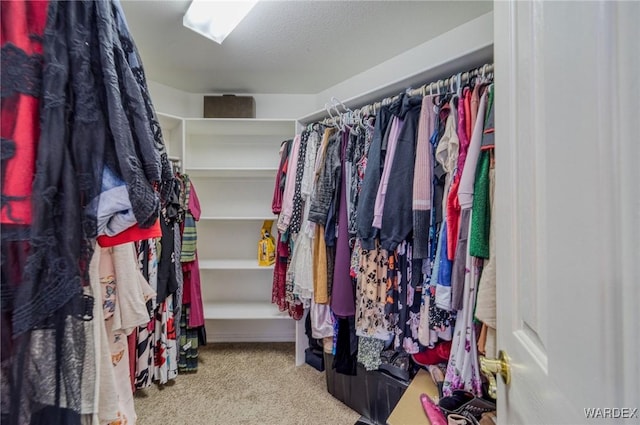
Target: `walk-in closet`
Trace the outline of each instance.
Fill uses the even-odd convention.
[[[5,0],[1,2],[2,143],[0,423],[13,425],[306,424],[358,425],[636,423],[640,418],[640,266],[640,167],[640,79],[640,3],[624,1],[421,1]]]

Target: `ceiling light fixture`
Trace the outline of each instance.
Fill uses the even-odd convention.
[[[184,26],[220,44],[242,20],[256,4],[258,0],[230,0],[226,1],[210,0],[193,0],[183,18],[183,26]]]

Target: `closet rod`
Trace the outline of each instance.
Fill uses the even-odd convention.
[[[460,84],[466,83],[472,78],[476,76],[488,76],[493,72],[494,64],[486,64],[482,66],[462,73],[455,74],[445,79],[441,79],[430,83],[425,84],[415,89],[409,90],[405,93],[410,96],[416,96],[421,95],[423,96],[440,94],[440,88],[447,88],[458,83],[458,75],[460,78]],[[366,105],[354,110],[347,110],[344,112],[351,112],[355,114],[369,115],[373,115],[382,105],[389,104],[398,99],[400,95],[390,96],[379,101]],[[342,113],[338,116],[326,118],[319,123],[326,125],[330,123],[336,125],[335,119],[340,118],[344,113]],[[337,107],[339,105],[346,109],[342,102],[340,102],[331,106]]]
[[[173,165],[173,171],[176,172],[181,172],[181,159],[182,158],[169,156],[168,159]]]

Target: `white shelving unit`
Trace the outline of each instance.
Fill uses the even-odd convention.
[[[200,201],[202,215],[197,225],[198,237],[198,251],[203,299],[208,338],[212,341],[274,341],[293,340],[295,335],[295,322],[285,313],[281,313],[271,301],[273,267],[258,266],[257,247],[263,220],[277,220],[271,210],[274,182],[279,161],[278,151],[282,142],[293,137],[296,129],[296,120],[260,119],[205,119],[182,118],[159,113],[158,117],[170,156],[180,158],[183,170],[192,180]]]
[[[167,150],[167,152],[170,157],[183,158],[184,154],[183,150],[184,128],[183,118],[167,114],[157,113],[158,121],[160,125]]]

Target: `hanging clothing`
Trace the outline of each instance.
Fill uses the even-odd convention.
[[[433,207],[431,211],[428,248],[429,252],[429,261],[423,261],[423,273],[424,277],[419,328],[419,340],[422,345],[430,348],[434,347],[439,340],[451,341],[456,314],[438,307],[436,300],[436,292],[442,249],[441,239],[442,229],[442,209],[445,179],[446,174],[441,164],[435,160],[435,152],[439,141],[445,130],[445,124],[448,113],[448,108],[438,108],[435,112],[435,118],[434,131],[430,138],[430,143],[432,147],[434,168],[432,186],[432,203]]]
[[[144,230],[156,222],[160,205],[159,191],[163,192],[168,161],[163,161],[164,148],[159,130],[152,133],[153,110],[136,50],[119,7],[111,2],[34,2],[2,2],[2,21],[2,239],[29,240],[28,256],[20,266],[25,272],[23,277],[6,285],[5,277],[15,276],[3,262],[2,300],[12,343],[2,347],[3,364],[11,363],[9,376],[30,377],[28,358],[49,366],[54,375],[37,379],[38,393],[27,393],[32,387],[28,378],[18,383],[3,377],[3,401],[9,400],[9,410],[3,409],[2,423],[80,423],[80,414],[92,414],[85,409],[89,392],[99,374],[81,370],[90,365],[85,356],[94,349],[94,338],[102,338],[87,326],[97,312],[91,307],[100,291],[86,292],[91,285],[90,266],[95,250],[94,238],[98,235],[98,199],[102,193],[103,169],[118,170],[117,178],[125,182],[129,201],[137,226]],[[65,353],[48,361],[38,357],[38,353]],[[3,259],[7,253],[8,244],[3,244]]]
[[[465,92],[467,99],[470,95],[470,91],[466,87],[463,93],[463,97],[458,99],[457,116],[457,125],[456,129],[459,142],[459,149],[457,166],[453,176],[453,181],[448,195],[446,216],[447,226],[447,256],[449,260],[454,261],[456,248],[459,235],[460,214],[461,210],[458,198],[458,193],[461,175],[463,171],[467,153],[470,141],[466,133],[467,121],[471,119],[467,114],[465,107]]]
[[[154,362],[153,379],[159,382],[159,384],[165,384],[170,380],[174,380],[178,373],[177,365],[178,359],[178,352],[176,336],[176,325],[173,313],[174,308],[173,301],[173,295],[170,295],[165,301],[158,305],[155,313],[154,340]]]
[[[412,354],[419,352],[419,316],[422,294],[418,290],[421,286],[420,271],[421,261],[414,262],[412,256],[412,245],[404,240],[395,252],[389,255],[389,262],[387,284],[387,293],[385,311],[393,336],[394,334],[393,346],[395,350]]]
[[[414,254],[415,258],[426,259],[428,254],[429,226],[430,222],[432,203],[432,188],[433,172],[432,159],[433,155],[429,139],[432,135],[435,120],[434,111],[432,103],[432,97],[424,96],[422,102],[418,126],[418,130],[416,142],[416,152],[413,181],[413,222]]]
[[[464,280],[461,299],[461,308],[456,323],[450,356],[442,392],[446,395],[451,395],[453,390],[462,389],[473,392],[476,396],[481,396],[482,392],[478,361],[476,330],[474,323],[474,311],[476,307],[477,292],[480,275],[481,261],[470,254],[470,245],[459,243],[457,250],[465,249],[464,256],[457,256],[456,269],[460,270],[458,264],[465,260],[464,269]],[[487,93],[482,94],[478,111],[478,117],[469,149],[466,165],[462,175],[459,193],[459,197],[464,219],[469,214],[468,222],[473,224],[473,217],[475,213],[472,209],[474,193],[473,187],[475,182],[476,170],[484,124],[484,119],[486,107]],[[466,238],[471,239],[471,226]],[[456,302],[455,293],[452,302]]]
[[[472,256],[483,258],[489,258],[489,230],[491,218],[490,214],[489,195],[489,178],[490,158],[491,152],[489,148],[485,149],[481,146],[486,142],[488,147],[493,145],[493,128],[487,129],[487,126],[492,125],[489,121],[493,106],[493,84],[488,88],[486,114],[482,136],[481,145],[475,179],[474,186],[473,210],[474,212],[473,221],[471,224],[471,231],[470,252]]]
[[[182,245],[180,251],[180,262],[185,263],[195,260],[197,244],[197,236],[196,221],[199,220],[201,212],[200,204],[194,187],[190,179],[186,174],[180,176],[184,183],[184,192],[186,205],[182,233]]]
[[[450,396],[454,390],[463,389],[471,392],[478,396],[482,396],[482,384],[479,371],[476,332],[476,328],[473,321],[473,311],[476,304],[477,286],[480,273],[478,261],[469,255],[467,250],[464,285],[462,303],[462,308],[457,317],[452,343],[450,356],[443,386],[443,395]]]
[[[398,144],[398,140],[404,121],[398,117],[394,116],[392,120],[390,130],[380,182],[376,195],[374,206],[374,213],[372,226],[378,229],[382,229],[382,219],[385,202],[393,161]]]
[[[280,162],[276,176],[272,201],[272,210],[273,214],[279,214],[282,209],[282,199],[288,166],[288,158],[293,140],[287,140],[282,142],[279,150]]]
[[[476,121],[459,187],[458,193],[458,197],[461,209],[461,219],[460,228],[469,226],[464,220],[471,220],[471,214],[463,211],[473,208],[473,200],[474,186],[476,171],[480,150],[484,121],[481,119]],[[458,242],[456,249],[456,254],[453,265],[451,286],[452,296],[451,307],[456,310],[462,309],[462,298],[465,275],[467,273],[466,264],[466,258],[468,250],[468,242],[464,238],[461,231],[461,238]],[[483,93],[481,99],[478,111],[478,116],[483,117],[486,110],[486,93]]]
[[[389,106],[383,105],[377,112],[375,120],[373,138],[369,150],[365,175],[362,185],[361,194],[357,208],[357,235],[360,239],[362,243],[363,249],[370,250],[375,248],[374,239],[377,233],[375,229],[372,225],[373,220],[375,200],[380,181],[384,159],[382,152],[382,140],[391,121],[392,115]]]
[[[2,112],[1,116],[2,146],[2,207],[0,219],[3,224],[18,224],[27,225],[31,223],[31,196],[38,140],[40,135],[39,116],[40,98],[42,83],[43,47],[42,39],[47,19],[48,1],[36,1],[32,2],[1,2],[2,30]]]
[[[297,164],[296,164],[294,192],[292,204],[292,211],[289,226],[290,233],[296,235],[299,233],[302,222],[302,210],[303,206],[302,187],[302,182],[305,170],[308,143],[310,132],[305,130],[301,135]]]
[[[451,310],[451,271],[452,263],[448,255],[448,250],[450,245],[448,241],[449,234],[448,225],[446,218],[448,207],[448,199],[458,160],[459,148],[459,140],[457,135],[456,122],[456,116],[454,99],[451,99],[448,107],[451,109],[446,121],[444,134],[440,140],[436,149],[436,159],[441,166],[445,173],[444,190],[444,198],[442,202],[442,215],[445,219],[442,224],[439,249],[436,254],[436,262],[438,262],[438,271],[436,289],[436,304],[441,308],[447,310]]]
[[[338,318],[337,323],[338,329],[336,335],[336,352],[333,360],[332,367],[338,373],[353,376],[357,375],[357,355],[358,343],[355,334],[354,321],[353,316],[349,318]]]
[[[357,134],[351,135],[350,144],[347,154],[347,173],[350,177],[347,187],[350,188],[348,196],[349,196],[347,203],[348,208],[349,230],[350,238],[354,240],[357,233],[357,206],[359,202],[363,182],[366,169],[368,152],[373,134],[373,128],[367,124],[365,119],[365,127],[357,129]]]
[[[93,392],[95,397],[92,423],[109,423],[114,422],[118,424],[122,418],[120,411],[117,386],[110,345],[110,341],[105,323],[105,313],[110,314],[116,309],[114,304],[112,309],[109,300],[115,300],[115,294],[107,294],[107,285],[101,283],[107,279],[101,279],[100,266],[103,255],[103,250],[95,249],[90,265],[90,278],[91,292],[99,301],[94,303],[93,309],[94,317],[93,323],[94,335],[95,374],[96,378]]]
[[[313,188],[313,182],[317,155],[320,143],[320,135],[317,130],[312,130],[308,137],[303,174],[300,191],[304,208],[301,219],[302,223],[296,241],[292,255],[290,267],[292,271],[294,282],[294,294],[298,295],[305,307],[309,306],[313,297],[314,291],[313,258],[313,248],[315,228],[315,224],[308,221],[310,206],[310,198]]]
[[[316,232],[314,237],[313,256],[314,290],[313,288],[314,297],[314,301],[319,304],[325,304],[329,303],[328,267],[327,256],[327,249],[325,241],[324,226],[319,224],[315,225]]]
[[[341,140],[336,135],[335,129],[327,129],[324,136],[327,137],[326,149],[324,155],[324,160],[322,163],[311,199],[311,203],[309,215],[309,221],[323,225],[327,225],[328,216],[337,188],[340,183],[341,163]]]
[[[362,250],[360,256],[359,272],[357,276],[357,285],[356,332],[359,337],[373,337],[385,341],[389,339],[391,332],[385,313],[388,269],[389,263],[387,251],[380,248],[379,243],[375,250]]]
[[[334,332],[334,322],[330,307],[328,304],[316,304],[312,299],[309,313],[311,322],[312,338],[318,339],[333,338]]]
[[[490,235],[489,258],[484,264],[479,284],[475,315],[478,320],[482,321],[484,325],[490,329],[485,330],[486,334],[483,346],[479,346],[479,351],[490,359],[496,356],[496,330],[497,326],[496,317],[496,259],[495,236],[495,216],[493,213],[494,209],[495,191],[495,170],[493,166],[489,169],[489,189],[491,217],[490,228]]]
[[[335,256],[335,265],[333,271],[333,277],[331,303],[331,307],[335,315],[339,317],[349,317],[355,315],[354,285],[350,273],[350,262],[351,258],[350,237],[348,229],[347,194],[349,187],[347,186],[346,167],[340,167],[341,176],[340,180],[340,185],[337,189],[339,193],[337,233]],[[341,147],[341,162],[344,163],[346,159],[346,153],[349,140],[349,132],[341,132],[338,137]]]
[[[188,305],[190,309],[188,323],[188,327],[193,328],[204,327],[204,312],[202,298],[202,294],[199,263],[197,252],[197,232],[196,223],[200,220],[201,214],[201,209],[199,199],[194,185],[187,175],[183,175],[184,180],[189,183],[186,186],[186,201],[184,228],[180,258],[183,278],[183,296],[182,303]]]
[[[300,142],[301,140],[298,134],[294,139],[290,154],[287,160],[287,169],[284,190],[282,196],[282,210],[278,218],[277,227],[280,232],[284,232],[288,229],[292,214],[293,214],[293,200],[295,192],[297,163],[299,158]]]
[[[179,355],[178,364],[179,372],[196,372],[198,368],[198,355],[199,337],[197,329],[188,325],[191,311],[189,306],[185,305],[182,317],[180,323],[181,330],[179,340]]]

